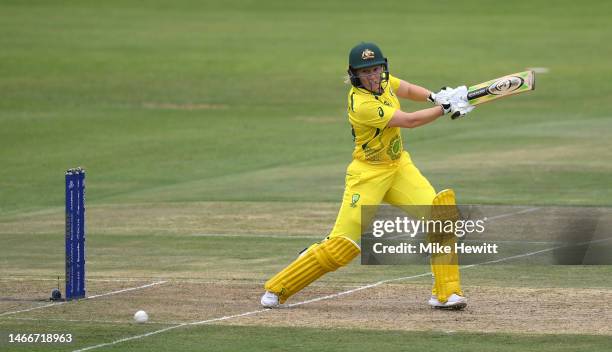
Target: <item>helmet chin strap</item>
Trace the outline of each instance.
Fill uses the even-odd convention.
[[[355,88],[359,89],[363,89],[377,96],[382,95],[383,91],[384,93],[383,83],[388,82],[388,70],[384,70],[380,75],[380,80],[379,87],[378,91],[374,91],[371,89],[369,89],[362,83],[360,79],[349,66],[348,74],[352,84]],[[371,83],[369,87],[371,88]]]
[[[378,89],[379,90],[375,91],[372,89],[365,89],[367,90],[373,94],[377,96],[382,95],[384,91],[383,84],[384,82],[388,82],[388,79],[384,77],[386,77],[386,71],[382,71],[380,75],[380,80],[378,84]],[[372,84],[370,82],[370,88],[372,88]]]

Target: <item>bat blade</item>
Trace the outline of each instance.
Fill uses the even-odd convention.
[[[475,105],[481,104],[512,95],[525,92],[530,91],[535,89],[535,75],[534,71],[523,71],[480,83],[469,87],[467,96],[470,104]]]

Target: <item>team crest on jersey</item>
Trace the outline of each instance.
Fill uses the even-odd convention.
[[[402,144],[401,139],[399,136],[395,136],[390,142],[387,151],[387,153],[391,159],[392,160],[396,160],[400,158],[402,149]]]
[[[356,203],[358,202],[360,198],[360,194],[358,193],[356,193],[352,195],[351,203],[350,206],[354,208],[356,207]]]
[[[375,58],[375,54],[372,50],[368,49],[364,49],[366,50],[363,50],[361,56],[363,61],[364,60],[370,60]]]

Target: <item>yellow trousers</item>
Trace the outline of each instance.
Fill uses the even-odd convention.
[[[281,303],[326,273],[346,265],[361,252],[356,242],[360,242],[362,218],[361,207],[364,205],[377,206],[383,202],[400,207],[419,205],[430,206],[438,200],[435,190],[428,181],[413,164],[407,152],[404,151],[399,159],[393,164],[372,165],[355,159],[347,169],[345,190],[341,207],[333,229],[328,237],[321,242],[313,244],[288,266],[267,281],[265,285],[266,290],[277,294]],[[461,294],[456,256],[449,258],[432,258],[432,271],[436,277],[432,293],[443,303],[451,293]],[[369,223],[371,219],[366,218],[362,221]],[[454,205],[454,193],[451,199]]]
[[[342,204],[333,229],[328,238],[343,236],[356,242],[360,241],[361,233],[361,205],[368,205],[376,206],[384,202],[397,206],[431,205],[436,193],[429,181],[424,177],[412,162],[407,152],[404,151],[396,163],[389,165],[385,164],[375,165],[354,159],[347,169],[344,194]]]

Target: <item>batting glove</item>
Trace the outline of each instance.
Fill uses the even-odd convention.
[[[467,95],[467,86],[460,86],[453,90],[453,94],[449,98],[449,102],[451,106],[450,110],[452,114],[450,118],[455,119],[465,116],[475,108],[475,107],[468,102]]]
[[[443,87],[439,92],[435,93],[431,92],[428,98],[427,98],[430,102],[440,106],[447,104],[449,104],[450,99],[453,95],[454,93],[454,89],[447,87]]]

